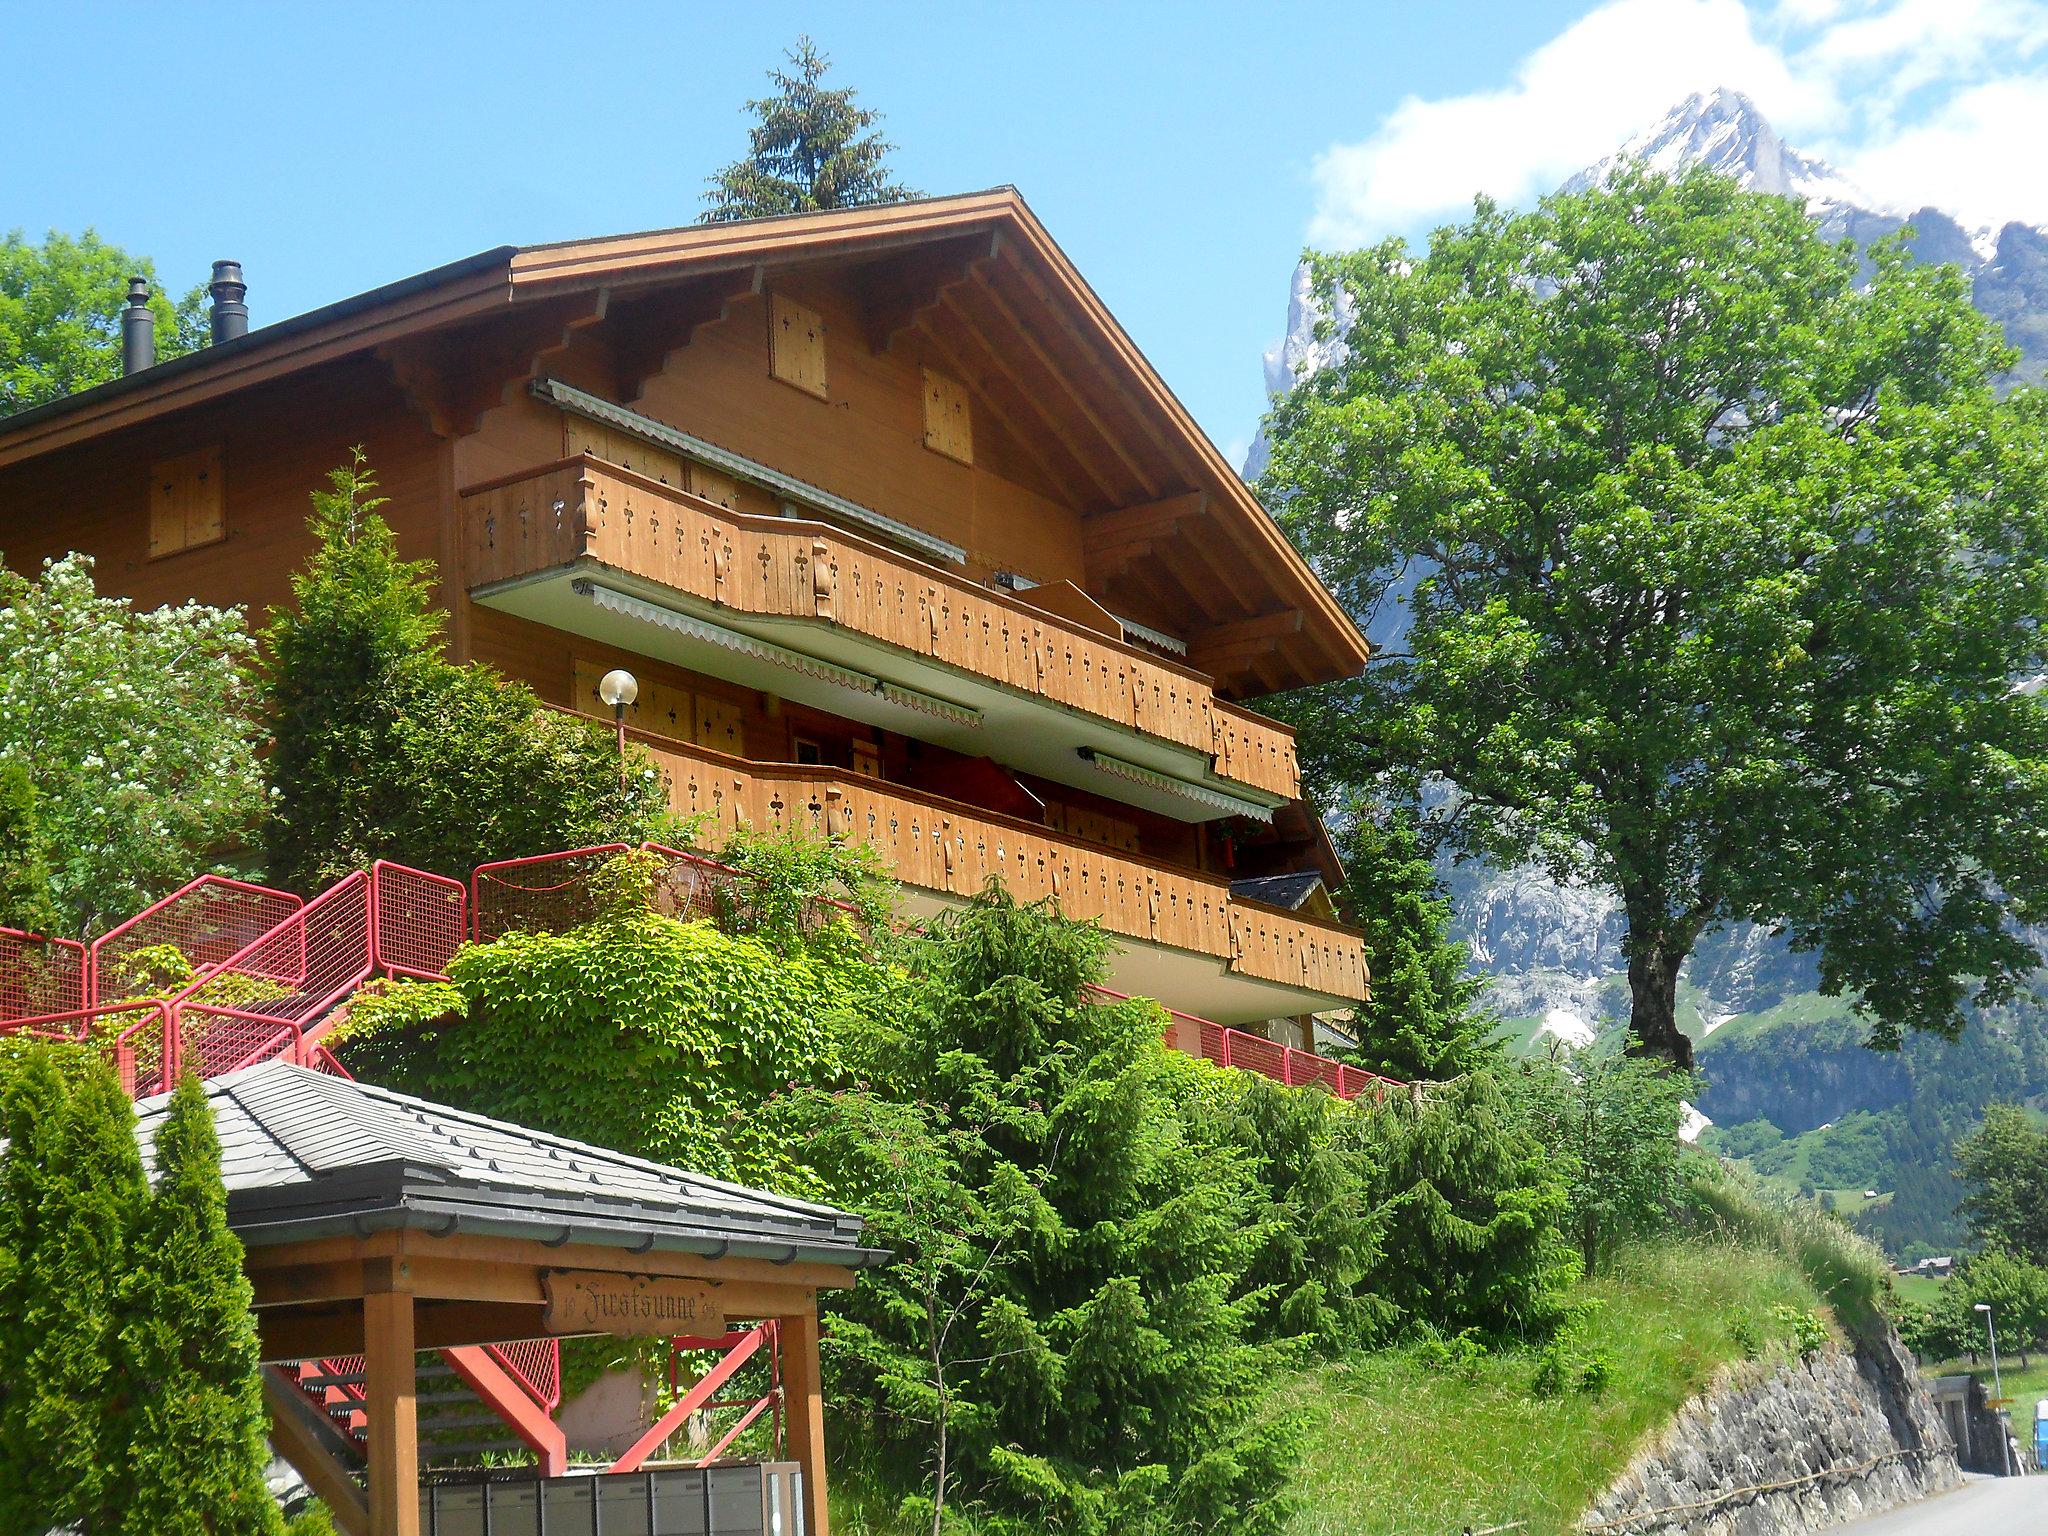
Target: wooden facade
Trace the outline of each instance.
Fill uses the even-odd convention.
[[[0,554],[17,570],[72,549],[93,555],[102,589],[140,602],[243,603],[259,624],[309,551],[306,497],[356,444],[365,447],[404,555],[435,561],[451,656],[489,662],[559,706],[586,709],[589,667],[625,664],[655,687],[638,714],[683,806],[721,797],[718,818],[791,819],[876,838],[910,885],[952,899],[999,873],[1137,942],[1200,956],[1300,995],[1298,1011],[1364,996],[1366,961],[1355,933],[1231,898],[1229,879],[1327,856],[1232,835],[1232,813],[1264,816],[1301,794],[1292,733],[1239,701],[1358,672],[1366,653],[1355,630],[1016,197],[1003,193],[487,254],[0,423]],[[800,651],[808,645],[917,698],[997,697],[980,736],[780,688],[712,662],[633,647],[506,595],[581,573],[630,583],[632,594]],[[720,452],[701,455],[560,407],[533,385],[546,380]],[[1074,764],[1129,757],[1137,782]],[[1163,1000],[1202,1013],[1200,990]]]

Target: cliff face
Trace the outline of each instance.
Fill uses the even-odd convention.
[[[1795,1362],[1731,1368],[1714,1387],[1688,1403],[1663,1434],[1594,1505],[1579,1529],[1602,1536],[1796,1536],[1848,1519],[1910,1503],[1960,1482],[1953,1445],[1912,1361],[1894,1336],[1849,1352],[1832,1348]]]

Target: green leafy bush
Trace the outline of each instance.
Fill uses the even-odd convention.
[[[43,934],[59,933],[61,921],[52,897],[46,847],[36,808],[35,787],[24,764],[0,757],[0,925]]]
[[[130,1104],[105,1064],[89,1053],[42,1048],[17,1058],[7,1076],[4,1097],[5,1154],[0,1156],[0,1536],[39,1536],[56,1526],[93,1531],[210,1532],[279,1536],[284,1523],[263,1482],[268,1459],[255,1327],[240,1245],[227,1227],[218,1146],[205,1093],[190,1077],[175,1092],[156,1139],[156,1189],[146,1185]]]
[[[598,843],[671,836],[662,777],[646,754],[629,747],[623,770],[612,734],[586,721],[544,709],[532,692],[479,665],[453,665],[443,658],[442,615],[431,605],[431,563],[399,560],[394,534],[380,516],[375,477],[360,450],[314,495],[310,526],[319,547],[292,583],[299,611],[274,611],[266,637],[271,657],[264,690],[277,746],[268,761],[274,808],[264,836],[273,880],[309,890],[382,857],[461,876],[481,862]]]
[[[1364,1285],[1393,1309],[1396,1318],[1507,1335],[1544,1334],[1557,1319],[1562,1293],[1578,1275],[1578,1262],[1559,1229],[1569,1201],[1569,1185],[1494,1074],[1480,1073],[1434,1088],[1416,1101],[1400,1096],[1365,1117],[1362,1147],[1372,1172],[1371,1199],[1385,1211],[1380,1256],[1368,1271]]]
[[[1813,1311],[1780,1304],[1774,1310],[1774,1314],[1793,1351],[1801,1357],[1809,1357],[1827,1348],[1832,1338],[1825,1321]]]
[[[1519,1063],[1503,1076],[1523,1120],[1547,1147],[1569,1187],[1564,1225],[1578,1246],[1583,1266],[1589,1275],[1625,1240],[1651,1235],[1669,1226],[1675,1214],[1683,1143],[1679,1137],[1683,1098],[1695,1091],[1695,1079],[1657,1063],[1623,1055],[1618,1049],[1596,1046],[1568,1060],[1548,1055]]]
[[[777,952],[752,936],[726,934],[710,923],[680,921],[648,909],[649,861],[630,853],[606,866],[612,878],[597,920],[564,934],[515,932],[489,944],[464,946],[450,962],[448,983],[402,983],[369,991],[354,1000],[337,1042],[352,1070],[403,1091],[721,1177],[784,1188],[810,1186],[790,1144],[763,1122],[760,1106],[793,1084],[833,1082],[839,1069],[830,1016],[838,1010],[878,1007],[895,979],[858,956]]]
[[[0,760],[25,766],[34,784],[36,834],[49,863],[50,893],[66,931],[77,936],[103,929],[181,883],[222,853],[233,851],[261,820],[262,793],[249,666],[255,653],[241,611],[188,603],[138,613],[127,600],[99,596],[94,586],[92,559],[74,554],[46,562],[36,582],[0,566]]]

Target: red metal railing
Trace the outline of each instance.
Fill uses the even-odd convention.
[[[463,881],[379,859],[371,866],[371,964],[386,975],[428,980],[444,980],[449,960],[468,936],[470,917],[468,888]]]
[[[1170,1021],[1164,1035],[1170,1044],[1223,1066],[1256,1072],[1288,1086],[1319,1085],[1346,1101],[1370,1094],[1376,1103],[1384,1102],[1389,1090],[1406,1090],[1408,1084],[1325,1057],[1175,1010],[1161,1008]],[[1091,985],[1084,990],[1092,997],[1114,1001],[1130,1001],[1130,995]]]
[[[112,1002],[134,992],[134,979],[126,975],[126,961],[140,950],[168,945],[176,948],[199,974],[223,963],[282,922],[303,903],[291,893],[217,875],[205,875],[187,883],[96,940],[91,944],[88,991],[80,1006]]]
[[[472,936],[479,942],[489,942],[511,931],[561,932],[589,921],[596,913],[589,879],[606,861],[631,849],[625,843],[609,843],[559,852],[491,862],[476,866],[471,883]]]
[[[59,939],[9,928],[0,928],[0,1023],[79,1010],[90,1005],[87,947],[78,941]]]

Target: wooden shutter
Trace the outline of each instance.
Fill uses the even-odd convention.
[[[773,376],[821,398],[826,397],[825,327],[819,312],[783,295],[772,294],[770,306],[770,326],[771,371]]]
[[[969,397],[964,384],[926,367],[923,371],[925,447],[965,464],[973,464],[972,432]]]
[[[736,756],[744,756],[743,712],[739,706],[716,696],[700,694],[695,696],[695,727],[694,740],[697,745]]]
[[[222,448],[215,445],[154,464],[150,469],[149,556],[155,558],[219,541],[225,538],[225,489]]]

